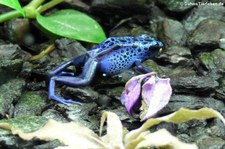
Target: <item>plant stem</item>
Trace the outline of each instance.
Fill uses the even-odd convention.
[[[25,6],[28,7],[32,7],[36,9],[37,8],[46,0],[33,0],[27,5]]]
[[[0,23],[4,22],[11,19],[18,17],[22,17],[23,16],[19,11],[15,10],[13,11],[11,11],[0,15]]]
[[[36,10],[40,13],[41,13],[59,4],[60,3],[64,2],[64,0],[53,0],[47,3],[42,6],[41,6]]]
[[[32,0],[29,4],[23,7],[25,11],[27,19],[28,18],[35,18],[36,16],[36,10],[35,10],[36,8],[38,12],[41,13],[59,4],[60,3],[64,2],[64,0],[51,0],[51,1],[47,3],[42,6],[39,6],[44,2],[46,1],[44,0]],[[22,17],[22,14],[18,11],[14,10],[14,11],[7,12],[3,14],[0,15],[0,23],[4,22],[11,19],[18,17]]]

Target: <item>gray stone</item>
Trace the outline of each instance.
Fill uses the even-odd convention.
[[[108,96],[112,97],[114,99],[120,100],[121,95],[124,89],[124,86],[115,86],[117,87],[105,88],[105,90],[104,90],[107,95]],[[103,90],[104,89],[100,90],[103,91]]]
[[[0,80],[0,84],[1,84],[12,78],[15,78],[20,72],[22,68],[23,62],[22,57],[23,59],[23,53],[19,46],[18,45],[10,44],[5,44],[5,43],[0,45]]]
[[[193,47],[197,47],[197,46],[209,48],[212,47],[219,47],[219,45],[220,39],[223,34],[225,34],[225,22],[219,21],[220,20],[211,19],[207,19],[203,21],[197,26],[197,27],[195,31],[190,35],[188,42],[189,46]]]
[[[66,87],[66,88],[62,90],[62,96],[66,98],[77,100],[81,101],[83,104],[83,102],[87,102],[89,103],[95,101],[99,98],[99,94],[95,91],[93,90],[89,87],[80,87],[78,88],[74,87],[76,88],[70,87]]]
[[[109,106],[112,99],[108,96],[103,94],[99,94],[99,98],[95,101],[98,105],[102,107],[106,107]]]
[[[142,65],[152,71],[158,73],[156,74],[160,76],[165,74],[165,73],[158,64],[154,61],[149,59],[150,60],[146,60],[145,63],[144,61]]]
[[[219,111],[223,111],[221,110],[224,109],[225,105],[223,102],[213,98],[209,97],[204,97],[193,95],[177,94],[173,94],[167,106],[161,111],[160,110],[160,114],[164,114],[173,112],[179,110],[180,108],[197,109],[203,108],[206,107],[214,109]]]
[[[99,121],[101,116],[99,112],[98,110],[97,112],[97,104],[93,103],[82,103],[82,106],[78,105],[73,105],[68,107],[68,106],[66,107],[67,109],[66,113],[68,117],[69,120],[72,121],[80,123],[85,126],[91,128],[89,129],[96,130],[96,132],[99,128]]]
[[[70,59],[81,55],[86,53],[86,49],[78,42],[75,40],[70,39],[66,38],[60,38],[62,39],[57,39],[55,42],[57,49],[58,47],[57,51],[61,57],[64,57]]]
[[[13,108],[13,102],[16,102],[19,98],[20,97],[25,86],[25,81],[22,79],[11,79],[11,80],[4,84],[0,86],[0,115],[4,117],[5,117],[5,114],[8,113],[10,117],[11,115],[12,114],[10,110]]]
[[[161,60],[167,62],[165,63],[169,63],[175,65],[186,66],[184,67],[190,66],[192,65],[192,61],[193,61],[190,49],[189,49],[185,47],[176,46],[172,46],[167,49],[162,52],[164,53],[162,53],[157,57]]]
[[[220,101],[225,101],[225,78],[224,77],[219,80],[220,85],[218,89],[217,87],[215,94],[215,98],[222,100]]]
[[[158,0],[159,3],[165,5],[166,9],[171,11],[173,12],[177,12],[175,13],[179,12],[183,12],[195,6],[190,4],[194,4],[196,0],[178,0],[180,1],[174,0]]]
[[[209,135],[210,136],[217,138],[219,137],[224,140],[225,140],[225,130],[224,123],[220,120],[222,119],[216,118],[215,118],[210,122],[209,129],[208,128],[207,132]],[[224,117],[225,113],[223,113],[221,112],[222,110],[219,112],[221,113]]]
[[[39,129],[45,125],[47,121],[47,119],[43,117],[36,117],[29,116],[25,117],[19,117],[15,118],[3,119],[0,121],[0,123],[9,123],[10,127],[15,130],[21,131],[26,133],[33,132]],[[13,133],[9,130],[4,129],[0,129],[0,147],[3,148],[8,148],[6,147],[15,148],[33,148],[35,145],[36,144],[31,141],[28,142],[21,139],[20,140],[18,136],[11,134]],[[48,147],[52,148],[49,146],[48,146]]]
[[[213,71],[219,73],[225,73],[225,61],[224,63],[225,57],[225,51],[221,49],[215,49],[215,50],[209,53],[202,53],[198,58],[198,59],[200,63],[208,72],[212,72]]]
[[[47,97],[42,95],[44,94],[40,92],[25,92],[20,98],[14,108],[14,117],[25,116],[31,116],[40,115],[46,105],[45,98]]]
[[[214,92],[216,87],[220,86],[219,85],[219,83],[212,78],[211,77],[203,76],[195,76],[179,77],[175,77],[174,75],[174,78],[171,78],[171,83],[173,90],[174,93],[188,93],[197,94],[201,94],[205,96],[210,94]]]
[[[198,140],[197,144],[199,148],[200,149],[207,149],[205,148],[210,149],[223,149],[225,145],[225,141],[223,139],[219,138],[214,138],[209,136],[207,137],[206,137],[200,140]]]
[[[193,9],[190,14],[188,14],[186,19],[184,19],[183,23],[186,30],[189,32],[193,31],[198,25],[203,20],[211,18],[211,19],[224,20],[225,16],[225,7],[221,6],[212,6],[207,5],[203,6],[199,6]]]
[[[11,127],[15,130],[19,130],[25,133],[33,132],[41,128],[47,123],[48,119],[47,119],[43,117],[37,116],[24,116],[20,117],[6,119],[2,119],[0,122],[1,123],[9,123]]]
[[[12,146],[16,144],[18,140],[18,137],[13,135],[12,134],[10,131],[4,129],[0,129],[0,143],[1,143],[0,147],[3,148],[3,145],[8,146]]]
[[[175,78],[173,79],[177,78],[188,77],[197,75],[196,74],[196,72],[192,69],[182,66],[178,66],[180,67],[170,69],[166,71],[167,76],[171,77],[169,78]]]
[[[56,110],[51,108],[52,109],[48,109],[42,113],[42,116],[48,119],[53,119],[57,121],[64,122],[68,122],[67,118],[63,116],[60,112]]]
[[[225,37],[224,37],[222,38],[221,38],[219,42],[219,46],[220,48],[225,50]]]
[[[161,22],[160,20],[158,24],[158,28],[157,30],[159,38],[165,45],[165,47],[167,47],[175,45],[179,45],[181,46],[185,44],[187,39],[186,32],[182,24],[179,22],[175,20],[169,19],[163,19]]]
[[[117,5],[121,6],[122,4],[122,6],[127,5],[125,6],[134,5],[141,5],[145,4],[147,0],[137,0],[139,1],[135,0],[122,0],[124,1],[118,0],[94,0],[92,3],[93,6],[100,5]]]

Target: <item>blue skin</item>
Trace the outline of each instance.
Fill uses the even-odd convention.
[[[80,104],[80,103],[70,99],[65,99],[56,95],[55,94],[55,86],[56,82],[65,85],[73,87],[81,86],[85,86],[89,84],[92,80],[96,73],[96,72],[108,75],[114,75],[118,74],[127,69],[131,68],[132,66],[136,66],[135,68],[142,73],[147,73],[151,71],[140,64],[144,61],[155,57],[163,46],[162,42],[158,41],[155,39],[145,34],[136,37],[129,36],[121,37],[111,37],[107,39],[100,44],[96,46],[85,54],[75,58],[69,61],[62,64],[51,71],[49,73],[50,82],[49,87],[49,98],[57,101],[66,105],[73,103]],[[72,65],[76,67],[80,67],[84,65],[81,76],[79,77],[74,76],[74,73],[65,71],[67,68]]]

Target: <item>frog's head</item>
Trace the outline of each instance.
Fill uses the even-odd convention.
[[[163,44],[161,41],[159,41],[152,37],[146,34],[143,34],[137,37],[137,38],[139,42],[139,46],[141,46],[144,50],[147,57],[148,55],[148,58],[152,58],[154,57],[162,50]]]

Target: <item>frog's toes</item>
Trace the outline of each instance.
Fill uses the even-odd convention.
[[[75,104],[82,105],[82,103],[77,101],[75,101],[71,99],[67,99],[63,101],[66,102],[68,104],[72,103]]]

